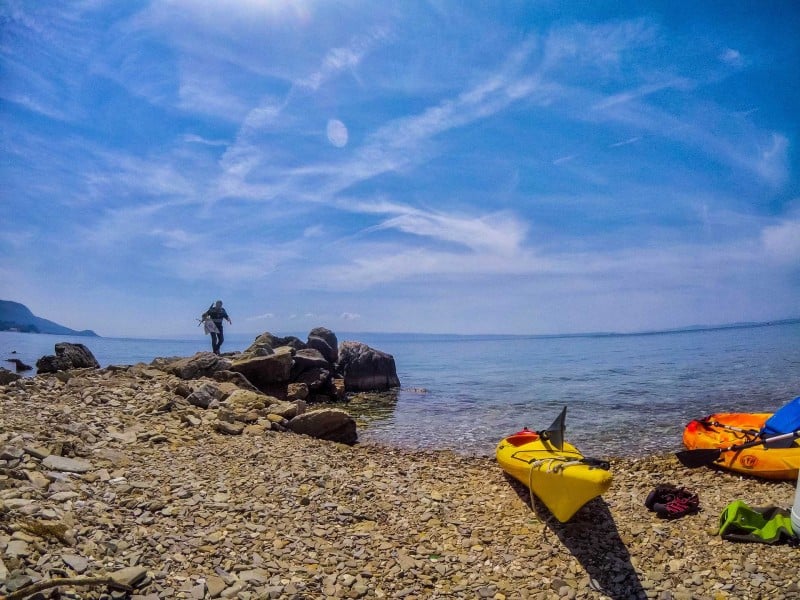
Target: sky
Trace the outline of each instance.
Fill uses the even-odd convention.
[[[23,303],[38,316],[106,336],[152,337],[199,334],[196,317],[220,298],[234,322],[226,332],[288,334],[322,326],[337,332],[375,332],[539,334],[641,331],[800,317],[800,5],[795,0],[698,2],[442,1],[185,0],[37,2],[7,0],[0,4],[0,298]]]

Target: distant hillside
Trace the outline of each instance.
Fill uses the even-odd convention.
[[[16,331],[30,333],[38,333],[79,336],[90,336],[99,337],[96,333],[90,330],[77,331],[63,326],[49,320],[35,316],[27,307],[22,304],[12,301],[0,300],[0,331]]]

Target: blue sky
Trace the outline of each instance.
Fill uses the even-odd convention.
[[[304,332],[317,325],[348,332],[549,333],[644,330],[800,316],[800,193],[798,169],[800,82],[800,6],[795,2],[413,2],[267,0],[43,3],[11,0],[0,5],[0,207],[0,298],[22,302],[36,314],[77,329],[92,328],[102,335],[178,335],[198,333],[194,319],[216,298],[225,301],[237,332]]]

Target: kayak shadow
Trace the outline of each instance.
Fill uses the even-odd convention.
[[[645,600],[647,595],[639,579],[639,575],[631,562],[630,553],[621,538],[615,522],[606,502],[600,497],[591,501],[584,506],[566,523],[560,523],[537,497],[533,496],[533,504],[531,508],[537,516],[577,560],[590,580],[589,586],[595,591],[615,600]],[[531,507],[531,495],[528,489],[510,478],[520,498]]]
[[[568,523],[561,523],[550,514],[543,504],[536,500],[542,513],[547,515],[545,522],[582,566],[590,579],[590,586],[615,600],[645,600],[647,595],[631,562],[631,556],[620,536],[615,522],[605,501],[599,497],[587,503]]]

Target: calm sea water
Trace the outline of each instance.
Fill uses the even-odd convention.
[[[354,402],[347,409],[359,419],[359,439],[408,448],[450,449],[469,455],[492,455],[498,439],[523,427],[542,429],[550,425],[563,407],[567,406],[567,438],[589,456],[630,456],[681,449],[681,432],[688,420],[715,412],[771,412],[800,394],[800,322],[773,325],[652,334],[550,337],[377,334],[337,334],[339,341],[356,340],[394,355],[402,388],[365,408]],[[0,332],[0,359],[16,357],[33,366],[40,356],[53,353],[56,341],[84,342],[103,366],[149,362],[156,357],[187,356],[209,348],[207,337],[179,340],[85,338]],[[256,336],[226,335],[225,351],[244,350]]]

